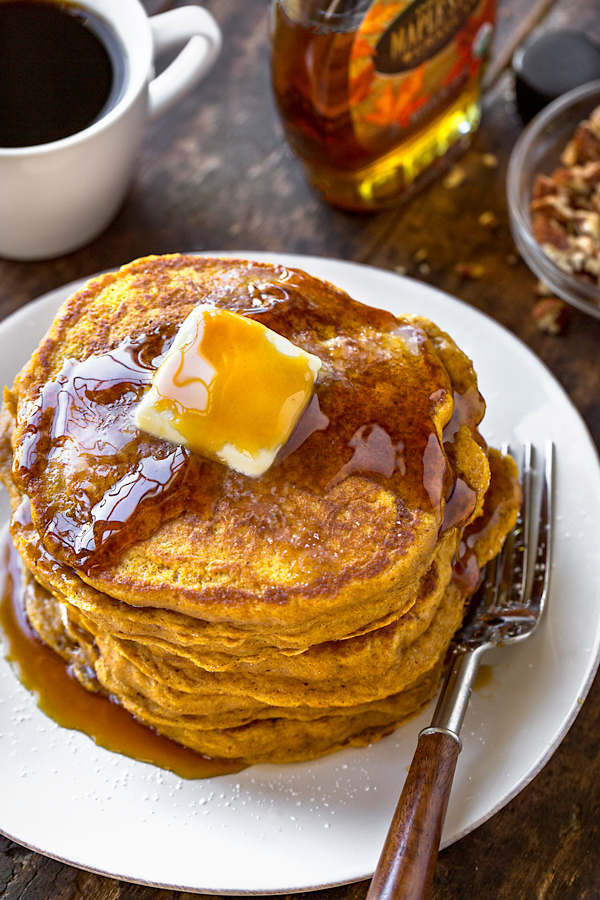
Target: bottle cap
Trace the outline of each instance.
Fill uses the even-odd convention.
[[[600,45],[585,34],[562,31],[544,34],[525,43],[515,51],[512,64],[516,77],[515,83],[517,106],[521,118],[526,124],[545,106],[560,95],[584,83],[600,78]]]

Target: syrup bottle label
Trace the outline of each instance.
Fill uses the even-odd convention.
[[[496,0],[375,0],[368,9],[354,41],[350,59],[350,105],[356,139],[366,148],[376,148],[382,145],[400,141],[412,131],[425,124],[442,111],[479,72],[489,46],[495,15]]]

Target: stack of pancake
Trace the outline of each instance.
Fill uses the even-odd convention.
[[[498,551],[516,516],[520,495],[513,461],[488,448],[476,429],[485,411],[471,363],[448,336],[422,317],[398,316],[357,303],[340,290],[298,270],[263,263],[178,255],[143,259],[91,281],[63,304],[46,338],[4,396],[0,473],[12,499],[11,535],[27,572],[44,590],[26,592],[28,618],[40,637],[62,655],[85,688],[105,693],[158,732],[207,755],[253,762],[282,762],[315,758],[349,745],[362,746],[389,733],[428,702],[436,690],[448,645],[461,620],[481,566]],[[203,302],[251,317],[322,360],[313,400],[271,468],[254,479],[137,429],[132,418],[156,367],[190,310]]]

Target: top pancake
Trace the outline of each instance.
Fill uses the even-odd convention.
[[[298,270],[252,262],[176,255],[143,259],[92,281],[63,305],[49,333],[6,396],[7,409],[16,419],[3,459],[12,457],[13,505],[16,510],[21,495],[29,499],[31,520],[45,551],[93,588],[133,606],[164,608],[214,623],[230,623],[242,631],[307,636],[307,643],[346,636],[393,612],[396,617],[414,602],[420,579],[432,564],[441,532],[458,529],[481,510],[490,470],[476,430],[484,409],[471,364],[453,341],[424,319],[398,316],[356,303],[343,292]],[[153,368],[192,308],[204,302],[250,316],[322,360],[315,399],[273,467],[259,479],[249,478],[134,428],[133,409],[151,380]],[[26,501],[18,509],[21,522],[28,514]]]

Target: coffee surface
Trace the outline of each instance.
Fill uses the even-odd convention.
[[[117,37],[106,23],[86,10],[74,4],[44,0],[9,0],[0,4],[0,147],[26,147],[57,141],[83,130],[111,109],[120,100],[125,72],[124,54]]]

